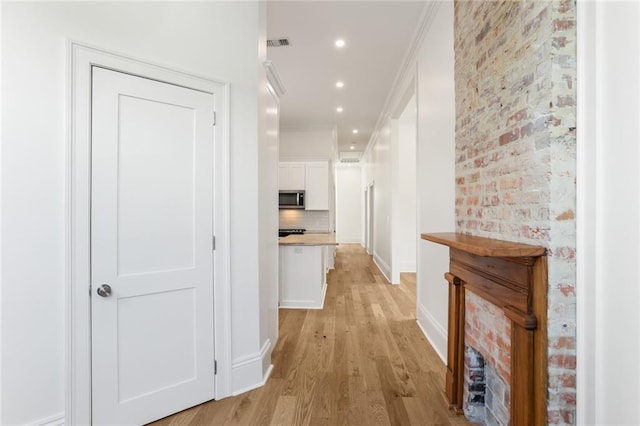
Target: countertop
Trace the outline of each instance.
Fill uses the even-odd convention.
[[[306,233],[308,234],[296,235],[290,235],[286,237],[279,238],[279,245],[306,245],[310,246],[331,245],[338,245],[334,233]]]

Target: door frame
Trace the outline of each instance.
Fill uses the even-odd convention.
[[[91,152],[91,68],[97,66],[213,94],[216,104],[216,118],[214,156],[214,219],[213,228],[217,246],[214,252],[214,347],[218,370],[214,379],[216,399],[230,395],[231,363],[231,328],[230,269],[229,206],[229,83],[200,76],[70,40],[67,44],[67,133],[65,211],[66,242],[65,247],[66,282],[65,309],[66,318],[65,411],[65,424],[91,424],[91,333],[90,284]]]
[[[368,228],[369,226],[368,221],[369,217],[368,208],[368,185],[364,188],[363,199],[363,217],[364,215],[363,222],[363,246],[365,249],[365,251],[368,250],[369,238]]]
[[[374,187],[374,181],[373,181],[367,185],[367,201],[366,199],[367,207],[367,221],[367,227],[366,231],[368,236],[367,239],[367,247],[364,247],[369,255],[374,255],[374,246],[373,242],[374,238]]]

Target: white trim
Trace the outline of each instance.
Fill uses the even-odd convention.
[[[424,306],[418,304],[417,315],[417,325],[443,362],[446,364],[446,356],[448,337],[447,332],[443,326],[437,322],[434,316],[429,313]]]
[[[281,309],[323,309],[324,305],[327,288],[327,283],[325,282],[322,289],[322,293],[321,300],[319,303],[315,300],[281,300],[279,307]]]
[[[266,76],[269,83],[273,89],[278,98],[283,96],[286,92],[286,88],[281,80],[276,68],[272,61],[268,60],[263,62],[264,67],[266,72]]]
[[[393,102],[397,103],[398,94],[404,95],[405,92],[400,88],[407,85],[407,80],[411,80],[412,77],[407,78],[409,74],[415,75],[415,69],[418,54],[439,7],[441,2],[436,1],[426,3],[421,16],[420,21],[413,36],[410,44],[402,60],[402,64],[392,84],[380,114],[375,124],[369,140],[361,158],[364,158],[372,147],[379,133],[384,126],[388,115],[393,110],[392,105]]]
[[[218,365],[218,373],[215,378],[215,396],[219,398],[230,395],[231,357],[230,286],[229,191],[229,85],[223,82],[185,72],[132,57],[93,47],[70,40],[68,44],[68,104],[66,109],[68,116],[67,156],[66,225],[67,229],[66,260],[67,287],[66,304],[66,368],[66,420],[68,424],[91,424],[91,388],[90,303],[89,294],[90,272],[90,148],[91,66],[97,65],[210,93],[215,93],[218,122],[215,131],[217,143],[215,148],[214,221],[214,231],[219,249],[214,252],[214,288],[215,354]]]
[[[65,416],[63,412],[57,414],[40,419],[35,421],[28,424],[28,426],[61,426],[65,425]]]
[[[233,377],[233,390],[231,396],[235,396],[252,390],[260,387],[264,385],[268,379],[273,369],[273,364],[269,368],[263,375],[263,369],[264,361],[271,356],[272,343],[268,338],[258,353],[251,354],[234,360],[232,369]]]
[[[389,283],[391,283],[390,277],[391,273],[390,272],[390,268],[388,264],[374,251],[373,256],[373,261],[380,271]]]
[[[232,315],[231,288],[231,268],[230,255],[231,251],[230,222],[230,176],[231,172],[230,163],[230,130],[231,126],[230,119],[230,85],[225,82],[223,96],[224,114],[220,121],[223,125],[223,130],[222,142],[217,153],[220,157],[219,179],[222,192],[219,196],[222,202],[215,214],[220,214],[221,220],[214,227],[217,243],[219,242],[222,250],[214,252],[220,255],[219,262],[220,268],[219,275],[214,276],[215,282],[221,285],[216,285],[214,313],[215,337],[215,354],[218,364],[218,372],[216,376],[215,389],[216,399],[220,399],[231,395],[232,359],[232,324],[231,319]]]

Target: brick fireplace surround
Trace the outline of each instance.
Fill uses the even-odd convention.
[[[514,426],[547,424],[547,276],[546,249],[541,247],[452,233],[422,234],[422,239],[448,246],[450,250],[450,270],[444,275],[449,287],[448,348],[447,358],[446,395],[452,408],[461,413],[463,405],[465,339],[472,339],[465,336],[466,298],[469,291],[471,297],[479,297],[500,308],[510,323],[509,362],[509,371],[501,374],[510,387],[510,403],[509,410],[510,424]],[[495,368],[499,370],[501,363],[496,361]]]

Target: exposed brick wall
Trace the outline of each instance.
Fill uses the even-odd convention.
[[[465,296],[465,342],[476,350],[482,355],[486,362],[493,365],[506,382],[510,382],[511,362],[510,356],[511,348],[510,338],[511,334],[511,321],[506,317],[501,309],[470,291],[466,291]]]
[[[552,2],[533,1],[529,2],[457,1],[455,6],[456,154],[456,231],[486,237],[542,245],[548,248],[549,286],[548,332],[549,342],[549,422],[553,424],[575,424],[575,91],[576,58],[575,5],[573,1],[560,0]]]

